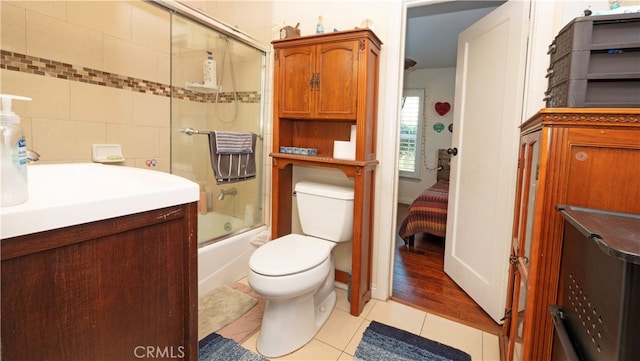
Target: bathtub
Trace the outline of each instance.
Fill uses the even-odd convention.
[[[251,225],[246,223],[243,219],[231,216],[222,213],[211,211],[209,213],[203,214],[198,213],[198,242],[199,246],[204,246],[208,243],[217,242],[225,236],[237,233]]]
[[[246,228],[246,231],[231,234],[228,238],[226,238],[200,246],[198,250],[198,295],[201,297],[217,287],[226,284],[234,282],[247,276],[248,272],[248,262],[251,255],[257,247],[250,242],[263,237],[270,232],[265,225],[252,228]]]

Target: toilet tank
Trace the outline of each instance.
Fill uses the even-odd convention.
[[[351,241],[353,233],[353,206],[354,193],[353,188],[306,181],[296,183],[295,188],[299,216],[302,229],[304,234],[336,242]]]

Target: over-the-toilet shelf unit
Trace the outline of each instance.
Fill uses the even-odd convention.
[[[336,269],[336,280],[350,285],[350,314],[359,316],[365,304],[371,297],[371,265],[375,170],[378,163],[376,159],[376,130],[379,71],[379,56],[382,43],[369,28],[345,31],[273,41],[275,63],[274,68],[274,125],[272,163],[272,237],[276,238],[291,233],[292,217],[292,173],[294,165],[339,169],[354,181],[354,231],[352,245],[352,274]],[[333,159],[334,140],[350,141],[351,125],[356,125],[355,160]],[[317,149],[317,155],[311,156],[278,152],[281,146]]]

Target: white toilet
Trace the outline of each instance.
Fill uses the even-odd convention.
[[[278,357],[293,352],[308,343],[327,320],[337,302],[334,287],[335,271],[332,250],[337,243],[351,241],[353,233],[353,201],[354,193],[352,188],[303,181],[295,184],[295,190],[301,226],[305,235],[291,234],[275,239],[258,248],[252,255],[249,261],[248,283],[256,293],[266,298],[266,305],[256,349],[265,357]]]

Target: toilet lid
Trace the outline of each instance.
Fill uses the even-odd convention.
[[[309,236],[294,234],[290,234],[274,240],[263,245],[254,252],[249,261],[249,266],[252,271],[267,276],[281,276],[299,273],[313,268],[319,265],[329,257],[331,251],[335,244],[332,242]]]

